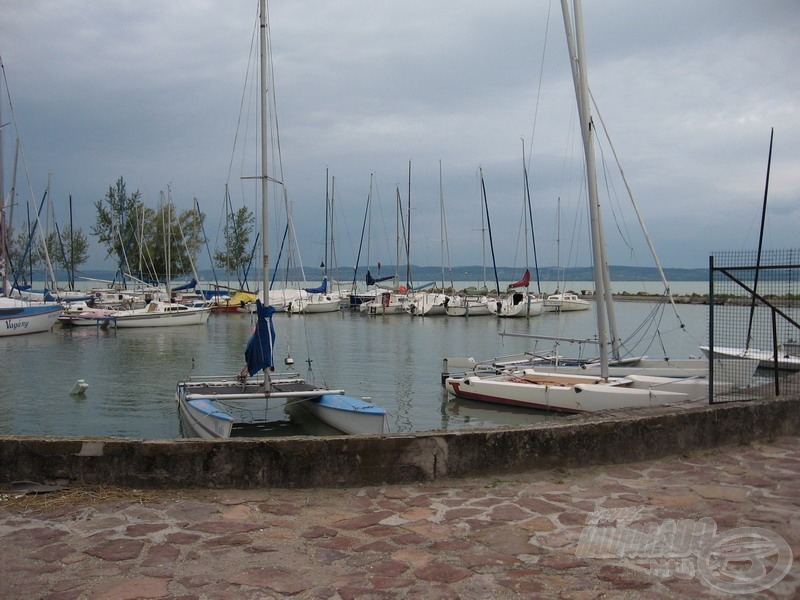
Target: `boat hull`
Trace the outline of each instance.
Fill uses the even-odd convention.
[[[725,358],[733,360],[753,360],[758,361],[758,368],[767,369],[773,369],[775,365],[775,360],[772,352],[758,349],[749,349],[726,347],[715,347],[713,353],[716,358]],[[777,365],[779,370],[794,371],[800,371],[800,356],[789,354],[783,350],[778,353],[778,360]],[[709,346],[701,346],[702,351],[707,357],[712,354]]]
[[[572,375],[566,377],[551,373],[536,373],[532,369],[513,375],[482,377],[475,376],[463,377],[450,377],[445,380],[445,386],[448,392],[456,397],[489,403],[568,413],[594,412],[604,410],[639,408],[689,400],[691,394],[664,389],[667,384],[676,384],[679,380],[664,381],[668,378],[622,378],[615,380],[604,381],[596,377]]]
[[[145,308],[128,311],[118,311],[113,317],[113,323],[116,328],[124,328],[163,327],[206,324],[212,311],[212,307],[195,308],[178,305],[174,306],[175,310],[151,310],[152,304]]]
[[[53,303],[35,304],[4,298],[0,305],[0,337],[6,337],[45,332],[50,330],[57,320],[62,310],[61,305]]]
[[[544,304],[546,310],[554,312],[571,312],[587,310],[591,308],[590,302],[580,298],[574,294],[554,294],[547,297]]]
[[[341,432],[353,435],[358,434],[385,434],[386,411],[372,403],[342,394],[324,394],[320,396],[303,401],[301,405],[310,413],[320,420]]]
[[[243,380],[236,378],[199,378],[177,383],[176,398],[181,418],[195,436],[203,438],[218,439],[228,438],[238,430],[269,422],[268,412],[275,409],[282,410],[289,405],[302,407],[326,424],[345,434],[381,434],[385,432],[386,410],[369,402],[344,395],[343,391],[317,388],[308,384],[296,373],[277,375],[271,382],[271,391],[266,393],[263,379],[253,378]]]
[[[180,414],[186,424],[196,436],[206,439],[225,439],[230,437],[235,420],[231,415],[221,410],[210,400],[204,399],[187,400],[180,392],[176,396],[180,409]]]
[[[543,300],[530,294],[524,294],[520,292],[516,292],[500,300],[489,303],[489,310],[498,317],[505,318],[526,318],[538,316],[543,312],[544,304]]]

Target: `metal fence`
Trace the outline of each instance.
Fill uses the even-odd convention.
[[[710,403],[789,395],[800,395],[800,275],[800,249],[761,252],[729,252],[715,253],[710,257],[709,306],[709,354],[716,358],[711,363]]]

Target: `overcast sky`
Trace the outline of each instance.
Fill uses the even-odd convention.
[[[411,164],[411,263],[438,267],[442,261],[441,202],[443,198],[450,265],[476,265],[484,261],[479,170],[483,171],[496,258],[499,265],[524,267],[522,145],[527,155],[539,265],[590,265],[581,148],[560,3],[547,0],[336,1],[294,0],[270,3],[271,39],[283,173],[304,265],[318,265],[323,253],[326,170],[335,178],[334,231],[337,264],[354,265],[372,176],[370,263],[394,264],[396,192],[407,207]],[[73,197],[75,225],[88,232],[95,219],[94,204],[120,176],[154,208],[169,185],[174,204],[186,210],[197,197],[213,251],[219,243],[225,184],[230,184],[235,207],[242,204],[243,175],[254,175],[234,154],[234,141],[254,140],[252,96],[244,90],[258,9],[256,0],[196,1],[5,0],[0,21],[0,47],[30,179],[18,199],[41,198],[50,176],[55,216],[61,227],[68,223],[68,196]],[[775,130],[767,226],[766,248],[799,247],[800,204],[800,3],[792,1],[608,1],[583,3],[590,87],[663,266],[707,267],[709,253],[722,250],[756,250],[771,128]],[[607,143],[596,154],[611,264],[648,266],[652,264]],[[115,266],[98,247],[84,268]]]

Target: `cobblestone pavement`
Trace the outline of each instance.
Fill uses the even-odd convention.
[[[790,559],[800,551],[800,436],[641,463],[441,481],[431,483],[345,489],[303,489],[126,491],[108,500],[88,494],[70,498],[64,490],[20,498],[8,491],[0,496],[0,598],[87,599],[182,598],[189,599],[342,598],[566,598],[709,598],[730,597],[797,598],[800,594],[800,567]],[[738,549],[754,560],[731,554]]]

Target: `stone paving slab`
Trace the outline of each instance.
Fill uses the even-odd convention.
[[[319,599],[557,598],[581,600],[600,598],[799,598],[800,568],[792,559],[800,554],[800,436],[639,463],[388,486],[345,489],[173,490],[130,494],[110,501],[57,502],[60,491],[21,500],[9,492],[0,493],[0,598],[63,600],[308,598]]]

